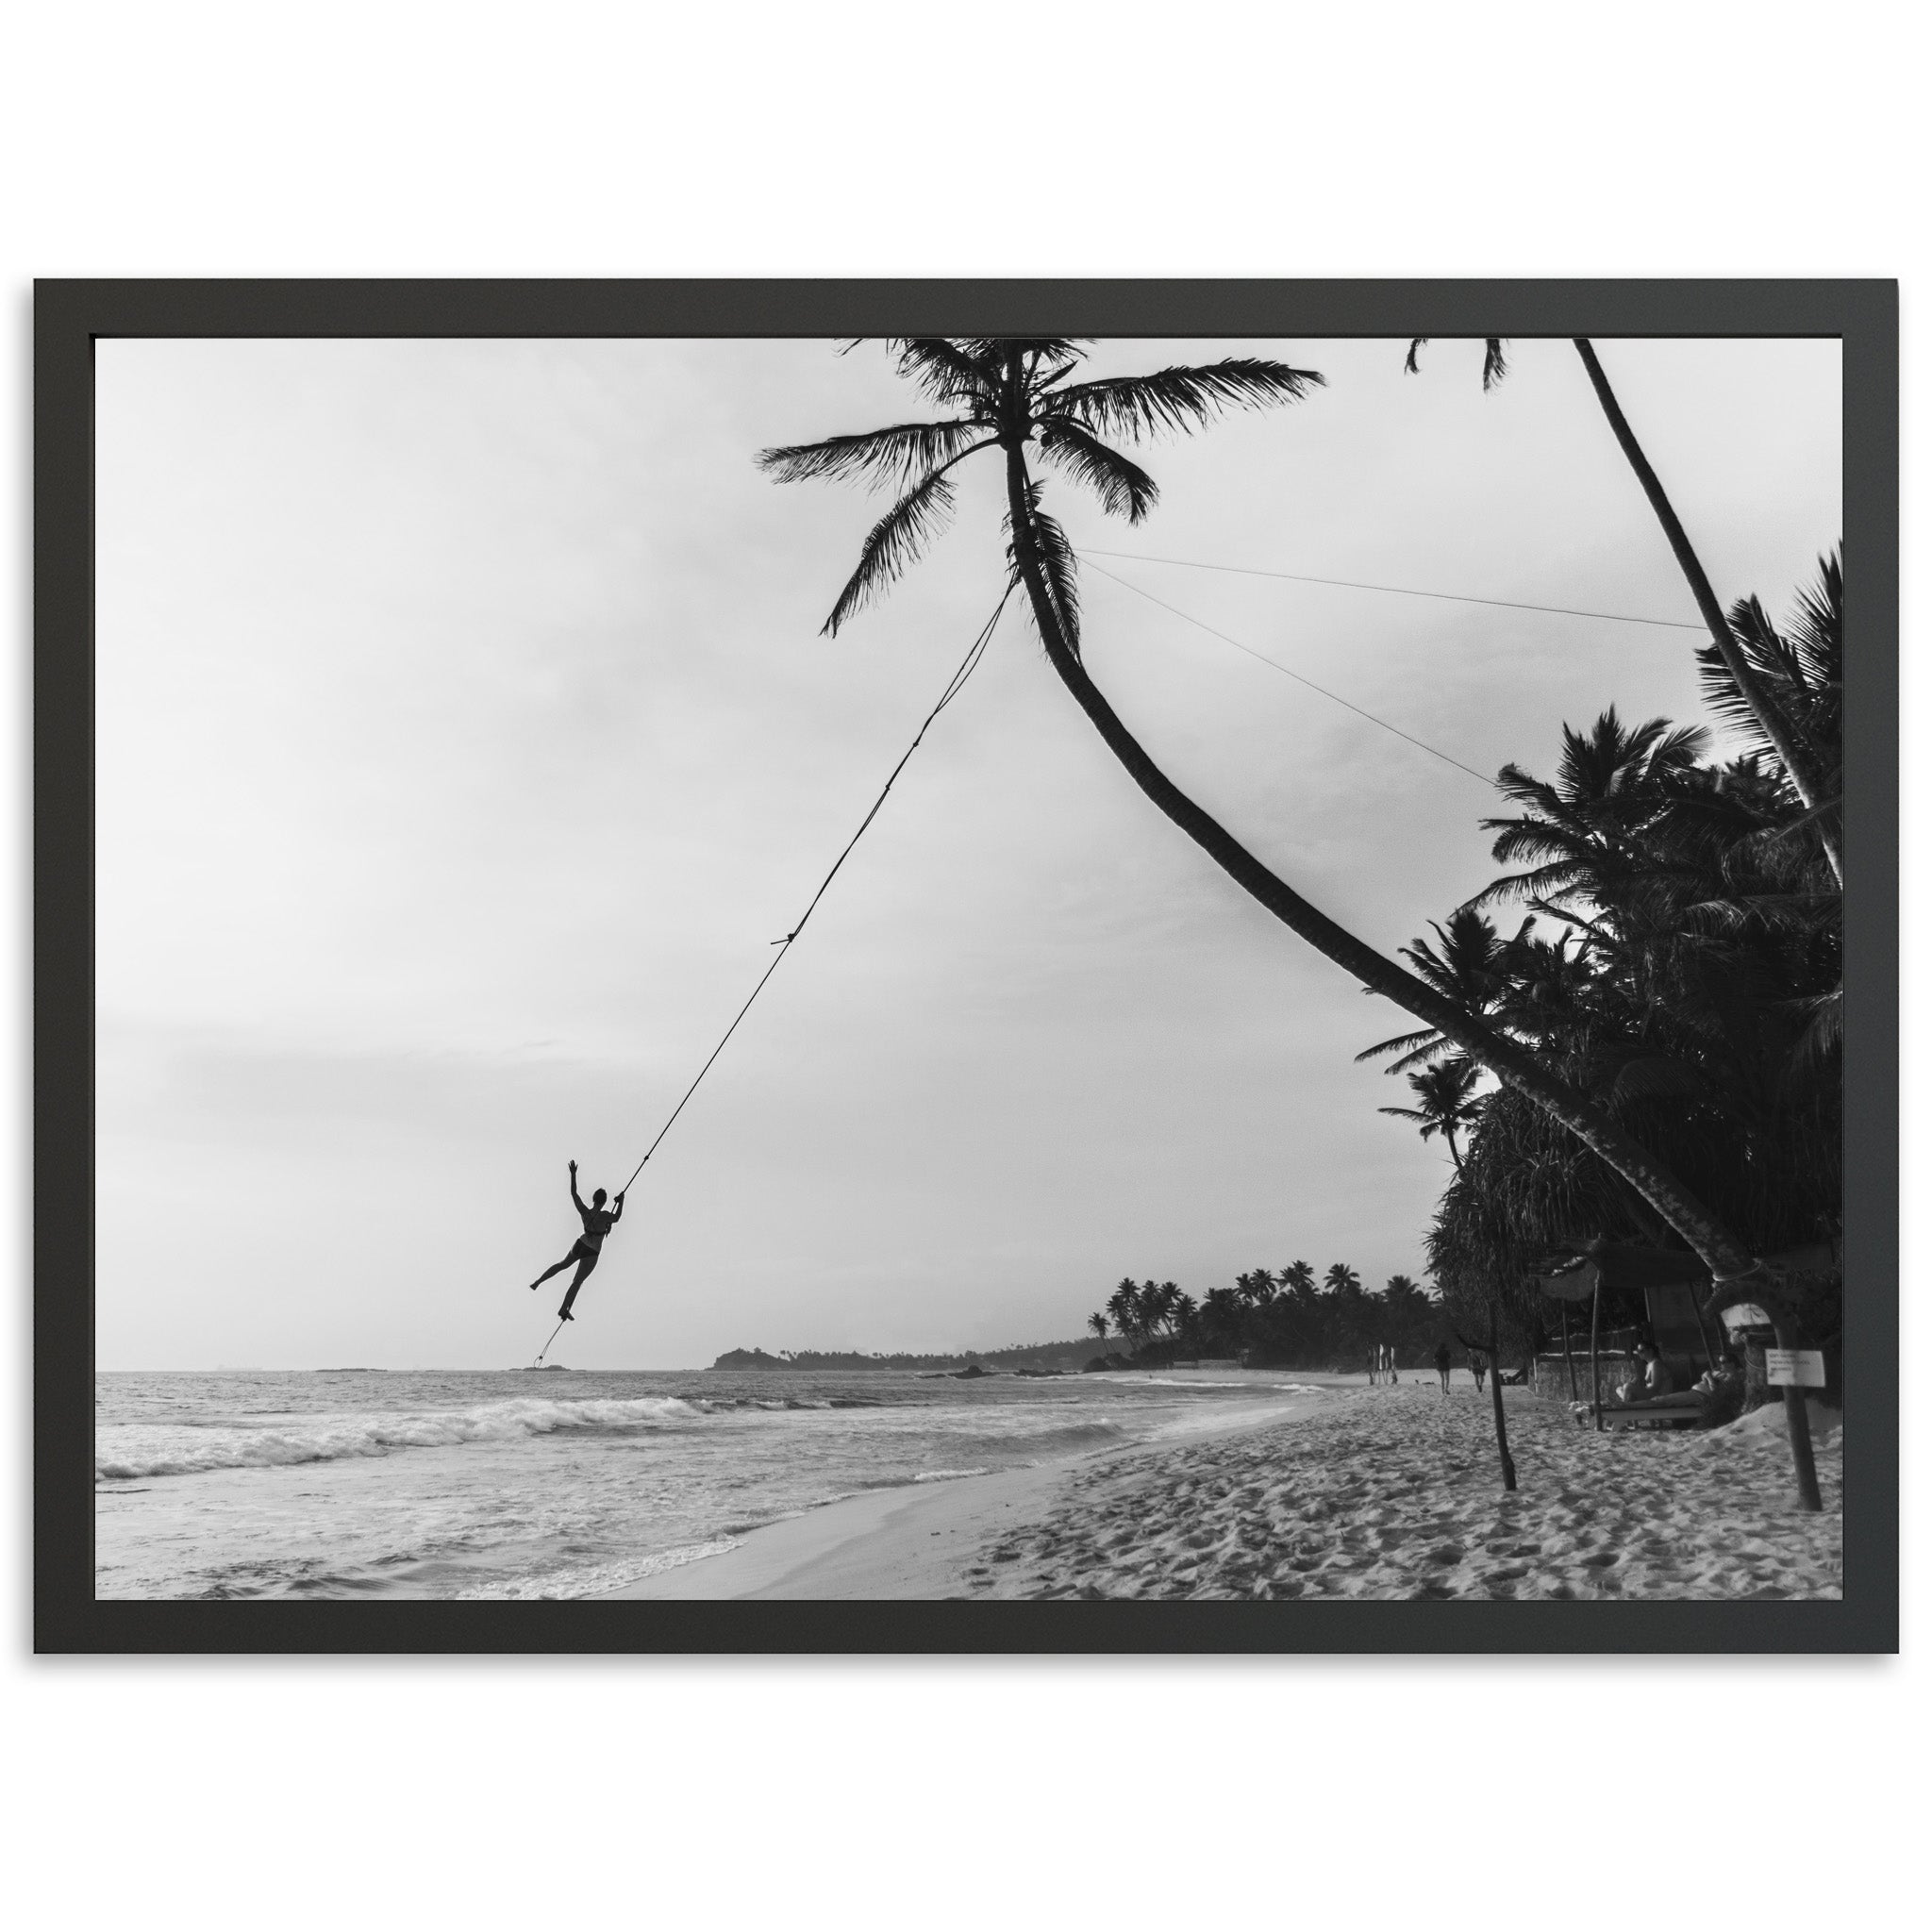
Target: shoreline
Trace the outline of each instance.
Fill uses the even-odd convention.
[[[1566,1407],[1511,1388],[1506,1405],[1520,1489],[1502,1490],[1489,1399],[1462,1382],[1445,1397],[1430,1379],[1391,1388],[1345,1383],[1174,1436],[1093,1451],[1026,1468],[855,1496],[750,1532],[736,1548],[600,1594],[608,1599],[1048,1600],[1053,1598],[1470,1600],[1821,1599],[1842,1596],[1842,1444],[1834,1427],[1816,1445],[1825,1512],[1807,1516],[1795,1507],[1780,1406],[1770,1405],[1720,1430],[1598,1432],[1576,1426]]]
[[[984,1581],[969,1575],[994,1539],[1039,1524],[1064,1499],[1076,1476],[1124,1458],[1294,1425],[1335,1397],[1325,1389],[1203,1422],[1176,1436],[1081,1451],[1036,1464],[922,1484],[903,1484],[847,1497],[746,1532],[732,1549],[663,1571],[582,1600],[929,1600],[987,1594]],[[1118,1379],[1255,1383],[1257,1391],[1279,1387],[1288,1371],[1124,1371]]]

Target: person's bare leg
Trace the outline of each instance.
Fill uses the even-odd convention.
[[[566,1293],[558,1313],[561,1320],[569,1321],[574,1320],[571,1310],[572,1305],[589,1274],[595,1267],[599,1256],[593,1253],[583,1257],[579,1262],[577,1272]]]
[[[571,1267],[576,1258],[575,1251],[545,1271],[529,1285],[533,1291],[548,1279]]]

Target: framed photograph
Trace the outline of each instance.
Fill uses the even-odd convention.
[[[36,291],[36,1647],[42,1652],[1886,1652],[1897,1646],[1897,290],[1891,282],[51,282]]]

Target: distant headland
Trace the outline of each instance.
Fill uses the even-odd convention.
[[[870,1354],[855,1351],[781,1351],[774,1356],[758,1348],[732,1350],[721,1355],[710,1366],[715,1370],[887,1370],[948,1371],[975,1366],[985,1371],[1011,1370],[1080,1370],[1095,1356],[1095,1343],[1091,1337],[1085,1340],[1012,1345],[994,1350],[932,1354]]]

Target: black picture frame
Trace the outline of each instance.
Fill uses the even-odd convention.
[[[41,1653],[1886,1653],[1898,1645],[1898,286],[1890,280],[828,281],[107,280],[41,280],[35,292],[34,1363],[34,1647]],[[118,337],[840,337],[945,332],[1160,337],[1836,337],[1842,342],[1845,546],[1854,675],[1846,688],[1845,1266],[1844,1592],[1840,1602],[713,1603],[102,1602],[95,1599],[92,1483],[94,1250],[75,1211],[93,1188],[93,354],[96,341]]]

